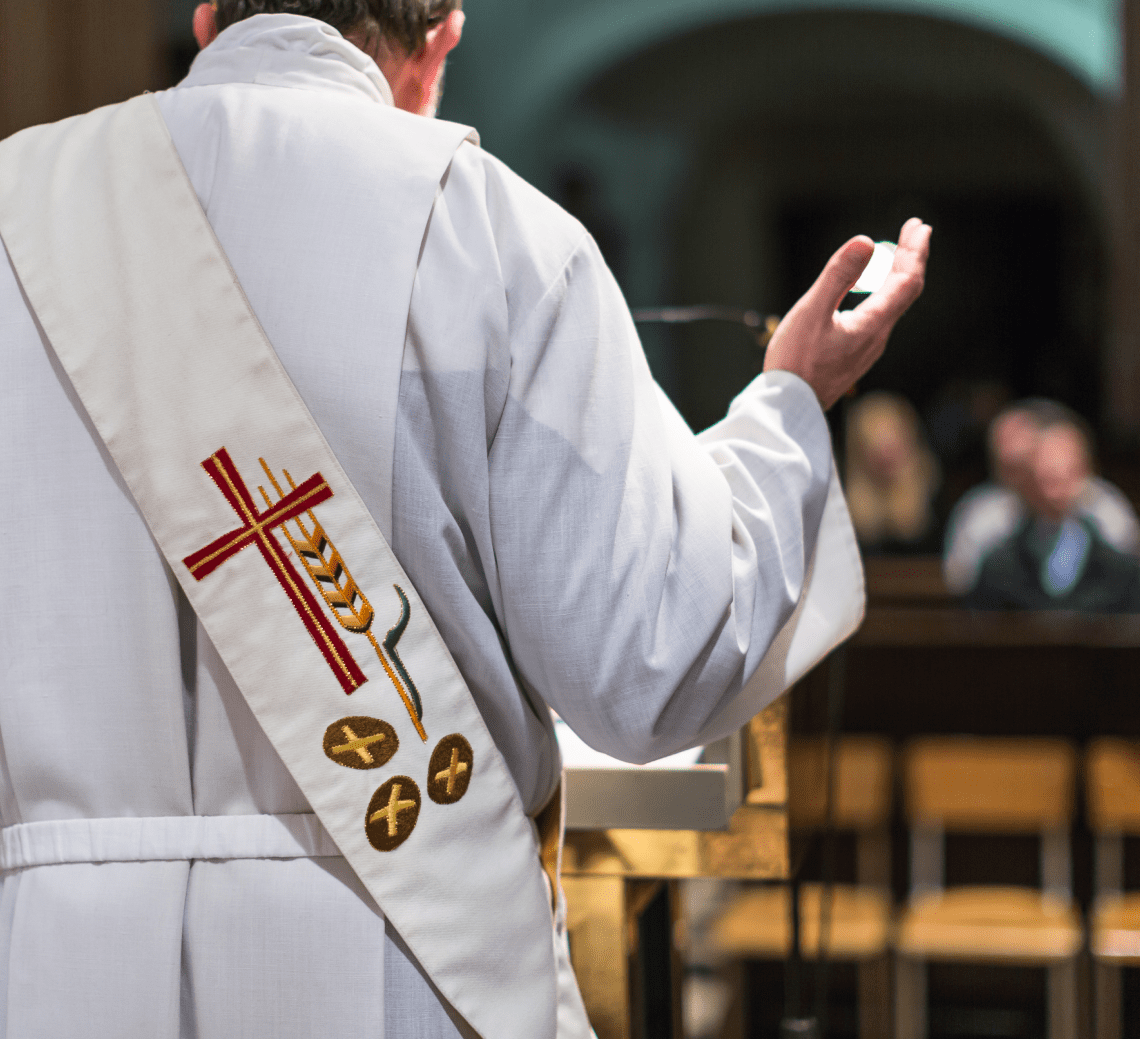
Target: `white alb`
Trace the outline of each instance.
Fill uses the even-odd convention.
[[[726,419],[695,439],[652,381],[621,294],[582,228],[472,143],[461,145],[442,180],[417,258],[410,300],[396,301],[380,278],[386,228],[404,203],[377,175],[391,159],[381,144],[395,132],[417,133],[416,119],[394,111],[376,66],[324,24],[290,16],[259,16],[232,27],[200,56],[186,82],[156,99],[201,203],[271,344],[443,634],[528,811],[542,807],[558,779],[548,704],[594,747],[644,761],[730,732],[858,623],[863,595],[858,556],[836,481],[826,425],[810,388],[789,374],[762,376],[740,395]],[[105,820],[153,820],[167,831],[176,817],[308,815],[311,808],[261,731],[210,642],[177,592],[131,500],[44,340],[10,269],[0,263],[0,346],[9,376],[0,392],[6,498],[1,529],[25,563],[4,570],[3,683],[0,687],[0,822],[59,829],[12,830],[2,845],[6,857],[78,840],[54,858],[5,860],[0,918],[0,1035],[257,1036],[366,1035],[424,1039],[461,1034],[342,858],[292,856],[288,835],[227,838],[230,858],[202,859],[190,824],[178,858],[94,861],[93,847],[125,847],[123,838],[91,838]]]

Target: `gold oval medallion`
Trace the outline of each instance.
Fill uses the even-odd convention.
[[[324,736],[323,745],[326,755],[337,764],[354,769],[368,770],[380,767],[388,762],[396,752],[399,742],[396,732],[388,722],[366,716],[354,716],[340,719],[328,727]]]
[[[416,825],[421,805],[421,793],[415,781],[405,776],[396,776],[384,783],[372,796],[366,814],[366,835],[371,845],[379,851],[391,851],[400,845],[410,836]]]
[[[473,750],[467,739],[460,734],[452,734],[441,739],[433,752],[429,763],[428,780],[428,796],[435,802],[441,804],[452,804],[459,801],[467,791],[473,771]]]

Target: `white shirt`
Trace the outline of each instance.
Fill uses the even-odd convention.
[[[439,626],[531,811],[544,804],[558,779],[551,706],[591,745],[629,760],[646,760],[720,737],[764,706],[742,690],[798,601],[819,528],[833,461],[826,423],[810,388],[790,374],[761,376],[738,397],[725,420],[696,439],[653,382],[624,300],[582,226],[475,145],[462,145],[443,183],[420,253],[404,343],[379,342],[370,334],[378,308],[394,305],[369,275],[369,258],[384,248],[384,213],[399,203],[369,172],[378,162],[368,129],[374,119],[416,119],[389,109],[390,92],[373,63],[321,22],[278,14],[238,22],[199,57],[186,82],[157,98],[195,189],[269,339]],[[21,563],[3,571],[0,818],[4,825],[72,819],[303,814],[310,810],[171,582],[145,528],[38,331],[6,261],[0,264],[0,347],[9,376],[0,390],[0,429],[8,449],[0,463],[7,498],[0,529]],[[341,858],[210,860],[40,866],[4,876],[0,905],[0,1036],[270,1037],[360,1035],[426,1039],[457,1033]],[[398,388],[374,378],[376,351],[403,350]],[[396,407],[395,441],[378,433],[386,406]]]

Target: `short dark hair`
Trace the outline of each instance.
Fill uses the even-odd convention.
[[[991,470],[995,470],[992,432],[1003,417],[1016,413],[1026,415],[1040,433],[1059,426],[1073,427],[1083,441],[1090,468],[1096,469],[1096,439],[1092,426],[1083,416],[1061,402],[1047,398],[1033,397],[1017,401],[1003,409],[991,422],[988,448]]]
[[[413,54],[424,46],[429,28],[463,5],[461,0],[216,0],[217,25],[220,32],[240,20],[262,13],[287,13],[311,17],[325,22],[343,34],[352,32],[379,33],[388,43],[395,44],[408,54]]]

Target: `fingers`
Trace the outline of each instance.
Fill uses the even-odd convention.
[[[891,271],[917,275],[921,280],[924,276],[929,253],[929,245],[932,231],[930,227],[917,218],[911,218],[902,228]]]
[[[852,322],[860,327],[881,326],[889,330],[922,292],[932,229],[917,218],[912,218],[902,228],[891,271],[880,288],[850,314]]]
[[[883,287],[853,310],[841,311],[837,309],[866,267],[875,249],[871,239],[861,236],[850,240],[831,257],[817,281],[786,315],[768,344],[764,370],[781,369],[796,373],[810,385],[826,409],[874,364],[884,349],[895,322],[922,291],[931,229],[918,219],[908,221],[901,230],[892,268]]]
[[[867,236],[859,236],[846,242],[829,260],[819,277],[805,296],[805,301],[810,307],[829,319],[863,272],[870,260],[874,250],[874,243]]]

